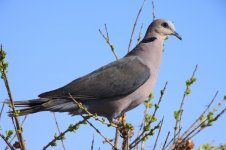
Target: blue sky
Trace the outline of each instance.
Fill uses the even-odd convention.
[[[7,58],[9,62],[9,69],[8,74],[13,96],[15,100],[22,100],[36,98],[40,93],[57,88],[64,85],[74,79],[90,72],[105,64],[115,60],[115,59],[108,46],[99,33],[97,29],[104,29],[104,24],[107,24],[111,40],[119,57],[123,57],[126,53],[129,40],[133,24],[137,13],[142,1],[131,1],[127,0],[121,1],[75,1],[71,0],[65,1],[42,0],[36,1],[20,0],[22,1],[4,0],[0,0],[0,16],[1,20],[0,31],[0,42],[8,53]],[[161,69],[154,92],[154,102],[157,102],[160,90],[164,85],[165,81],[169,82],[163,101],[157,116],[160,118],[164,115],[165,119],[161,138],[164,139],[168,131],[173,129],[175,122],[173,116],[173,111],[178,109],[185,87],[185,80],[190,77],[196,64],[200,64],[196,76],[198,81],[191,88],[192,93],[186,98],[184,115],[182,121],[183,129],[185,129],[196,119],[214,95],[218,89],[219,93],[217,100],[221,100],[226,93],[226,49],[225,45],[226,23],[226,4],[224,0],[210,1],[212,0],[202,0],[198,1],[192,0],[187,1],[173,0],[172,1],[156,0],[155,5],[156,18],[165,18],[174,22],[178,33],[184,38],[180,41],[174,37],[170,37],[165,43],[165,49]],[[57,132],[52,113],[44,112],[28,116],[24,126],[24,135],[28,149],[39,150],[52,139],[55,132]],[[103,139],[89,126],[82,126],[75,134],[67,133],[65,142],[67,149],[90,149],[91,142],[93,134],[95,135],[95,149],[109,149],[109,144],[102,144]],[[197,147],[205,142],[217,144],[226,142],[226,114],[215,123],[213,127],[208,128],[193,139]],[[152,20],[152,10],[151,1],[147,0],[143,11],[139,20],[132,48],[136,44],[135,39],[137,38],[141,24],[143,23],[143,35]],[[128,121],[138,127],[143,117],[143,106],[140,106],[128,113]],[[66,129],[70,123],[74,123],[81,119],[79,116],[71,117],[65,113],[63,114],[58,113],[57,118],[62,130]],[[10,119],[4,114],[0,123],[2,131],[13,129]],[[97,127],[101,129],[106,136],[110,138],[114,138],[114,130],[92,121]],[[0,81],[0,97],[1,101],[7,98],[7,94],[2,81]],[[146,144],[147,148],[153,147],[153,137]],[[0,140],[0,149],[4,148],[3,140]],[[60,142],[58,147],[53,149],[62,149]]]

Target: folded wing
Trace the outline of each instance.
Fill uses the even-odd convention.
[[[81,100],[100,99],[107,99],[116,98],[121,96],[125,96],[133,92],[147,81],[150,76],[150,70],[142,61],[139,57],[135,56],[125,57],[119,60],[102,67],[91,73],[85,76],[79,78],[73,81],[65,86],[58,89],[40,94],[39,97],[44,98],[69,98],[69,93],[78,100],[83,101]]]

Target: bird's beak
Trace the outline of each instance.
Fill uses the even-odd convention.
[[[176,36],[178,39],[182,40],[182,37],[175,31],[173,31],[172,35]]]

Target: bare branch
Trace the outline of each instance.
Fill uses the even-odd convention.
[[[5,100],[2,105],[0,113],[0,120],[1,120],[3,109],[4,111],[4,108],[6,100]]]
[[[53,112],[54,119],[59,135],[61,133],[60,129],[56,116],[55,112]],[[63,149],[66,150],[66,149],[63,139],[60,139],[62,144]]]
[[[153,22],[155,19],[155,9],[154,0],[152,0],[152,10]]]
[[[118,59],[118,57],[115,51],[114,46],[115,45],[111,44],[108,32],[106,23],[105,25],[105,31],[107,36],[104,35],[100,29],[99,30],[100,33],[105,40],[107,44],[108,44],[111,49],[112,53],[113,53],[117,61]]]
[[[92,123],[87,120],[86,122],[97,132],[100,136],[104,138],[104,140],[108,143],[116,150],[119,150],[115,147],[114,146],[109,139],[104,136],[100,131],[100,130],[97,129]],[[85,119],[85,118],[82,114],[81,116]]]
[[[168,132],[168,133],[165,140],[163,145],[162,150],[164,150],[167,142],[168,140],[168,138],[170,134],[170,132]]]
[[[135,21],[134,24],[131,35],[128,47],[128,51],[129,53],[130,49],[132,42],[135,29],[137,25],[138,20],[144,6],[146,0],[143,0],[143,2],[139,10]]]
[[[94,145],[95,137],[93,133],[93,137],[91,146],[91,150],[94,150]]]
[[[139,35],[137,40],[137,44],[139,44],[141,40],[142,36],[143,22],[140,28]]]
[[[120,136],[120,132],[118,128],[116,128],[115,137],[114,143],[114,147],[118,148],[118,145]],[[113,147],[113,149],[114,149],[114,148]]]
[[[155,150],[155,149],[157,145],[158,140],[161,130],[163,124],[164,118],[164,116],[161,121],[160,127],[156,138],[153,150]]]

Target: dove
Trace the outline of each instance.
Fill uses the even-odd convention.
[[[82,109],[72,100],[71,96],[85,107],[91,113],[106,117],[110,121],[112,121],[121,115],[134,108],[145,101],[153,89],[156,82],[162,59],[163,47],[164,40],[171,35],[175,36],[181,40],[181,36],[176,32],[173,22],[163,19],[155,19],[149,26],[144,37],[139,44],[121,59],[114,61],[88,74],[74,80],[68,84],[57,89],[40,94],[37,99],[21,101],[14,101],[15,107],[23,107],[19,111],[20,116],[44,111],[57,112],[67,112],[72,115],[86,114],[86,112]],[[13,115],[12,111],[9,115]]]

